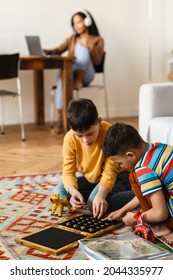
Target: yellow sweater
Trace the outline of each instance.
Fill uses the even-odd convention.
[[[64,137],[63,150],[63,171],[62,178],[65,188],[68,192],[69,187],[72,186],[78,188],[76,176],[77,164],[79,165],[82,172],[85,178],[91,183],[99,183],[99,180],[101,186],[107,187],[111,190],[113,187],[118,173],[123,171],[124,169],[109,159],[105,157],[102,151],[101,146],[106,133],[108,129],[111,125],[107,122],[103,121],[100,124],[100,129],[98,138],[96,142],[89,146],[87,146],[77,139],[72,130],[68,131]]]

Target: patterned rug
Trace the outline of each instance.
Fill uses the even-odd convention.
[[[84,253],[77,248],[73,249],[66,253],[56,256],[50,255],[44,252],[21,245],[20,245],[15,242],[15,238],[22,235],[29,234],[43,228],[63,220],[69,217],[75,213],[70,214],[65,210],[62,217],[55,216],[51,216],[51,211],[52,205],[50,201],[50,196],[52,193],[54,188],[61,180],[61,172],[57,173],[36,175],[18,176],[4,177],[0,177],[0,260],[19,259],[27,259],[31,260],[35,259],[58,260],[85,260],[87,259]]]

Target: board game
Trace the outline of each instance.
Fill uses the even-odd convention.
[[[92,216],[87,214],[79,214],[73,218],[65,220],[59,223],[57,223],[52,226],[47,227],[43,229],[27,235],[21,237],[17,237],[15,241],[20,244],[40,250],[41,250],[50,254],[57,255],[78,246],[78,240],[81,240],[89,238],[97,237],[109,232],[122,225],[123,223],[119,221],[104,221],[96,219]]]

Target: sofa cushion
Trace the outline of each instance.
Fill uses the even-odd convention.
[[[173,145],[173,116],[167,116],[163,117],[157,117],[152,119],[150,123],[149,130],[149,142],[153,143],[158,142],[160,142],[168,144]]]

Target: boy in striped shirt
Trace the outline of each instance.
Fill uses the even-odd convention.
[[[155,235],[160,237],[168,243],[173,245],[173,166],[173,147],[162,143],[157,143],[153,144],[145,142],[134,127],[126,124],[120,124],[118,123],[111,126],[107,132],[102,147],[103,151],[106,157],[108,157],[121,166],[128,169],[132,169],[129,179],[130,179],[131,185],[135,194],[135,198],[120,209],[109,214],[105,219],[112,220],[122,218],[125,224],[129,226],[134,226],[136,222],[134,215],[131,211],[140,206],[142,209],[141,217],[144,224],[149,225]]]

